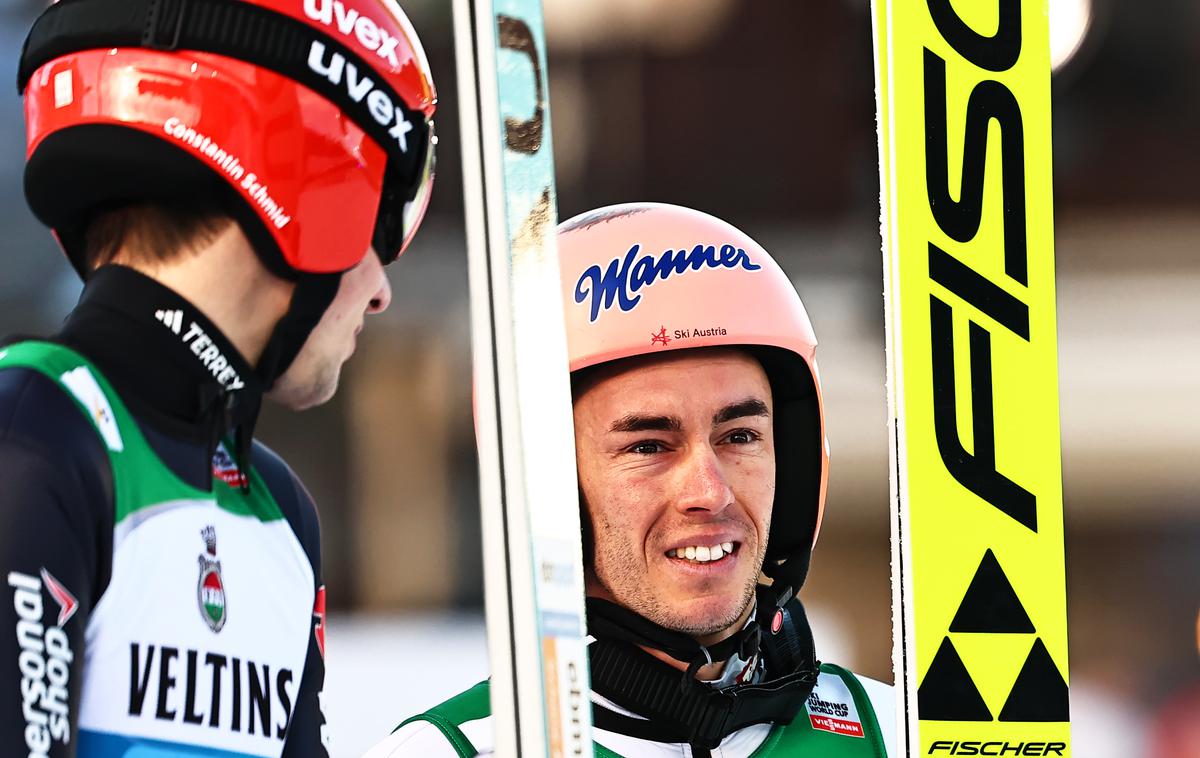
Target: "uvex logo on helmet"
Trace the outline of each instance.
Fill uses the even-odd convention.
[[[304,11],[307,17],[328,27],[335,28],[343,35],[349,37],[353,35],[362,47],[387,60],[393,69],[399,69],[400,65],[396,52],[400,39],[392,36],[379,24],[356,9],[348,8],[339,0],[304,0]]]
[[[407,135],[413,128],[403,109],[394,103],[390,95],[382,89],[376,87],[374,80],[359,71],[356,65],[347,61],[343,55],[333,51],[327,64],[326,59],[326,47],[322,42],[313,40],[308,59],[309,68],[338,86],[344,79],[347,92],[354,102],[362,104],[364,100],[368,111],[374,120],[384,127],[390,127],[388,134],[396,140],[402,152],[407,153]]]
[[[307,63],[313,72],[328,79],[335,87],[344,83],[348,95],[353,102],[364,105],[371,117],[383,127],[389,127],[388,135],[396,140],[402,153],[408,153],[407,136],[414,128],[401,104],[394,101],[386,86],[377,86],[367,71],[359,71],[358,66],[336,51],[327,53],[325,42],[314,40],[311,44]],[[387,61],[395,70],[400,68],[396,50],[401,38],[392,36],[375,21],[352,8],[348,8],[339,0],[305,0],[304,8],[306,16],[340,32],[343,36],[354,36],[362,47]]]

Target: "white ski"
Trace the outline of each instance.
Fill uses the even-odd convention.
[[[454,16],[461,118],[472,321],[476,428],[479,447],[487,624],[492,674],[491,701],[498,756],[591,756],[590,702],[584,636],[583,571],[568,364],[555,239],[557,218],[541,0],[454,0]]]

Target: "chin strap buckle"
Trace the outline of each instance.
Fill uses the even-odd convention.
[[[693,660],[685,671],[680,681],[680,693],[686,695],[691,689],[696,681],[696,677],[700,668],[706,665],[710,665],[714,662],[709,649],[705,646],[698,647],[702,655]]]

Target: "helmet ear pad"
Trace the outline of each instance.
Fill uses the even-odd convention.
[[[748,351],[762,364],[772,389],[774,418],[773,423],[776,461],[776,488],[767,553],[762,571],[769,577],[786,581],[798,590],[806,575],[817,522],[821,494],[823,430],[820,405],[812,372],[805,360],[790,351],[773,347],[747,347]]]
[[[43,138],[30,155],[24,173],[25,192],[31,210],[40,221],[54,230],[73,267],[86,280],[85,235],[90,220],[98,213],[134,204],[162,204],[185,208],[218,209],[235,219],[270,272],[287,279],[296,279],[296,272],[286,265],[275,241],[256,214],[213,169],[157,136],[142,131],[111,124],[83,124],[60,129]]]

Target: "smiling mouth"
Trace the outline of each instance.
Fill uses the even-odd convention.
[[[665,555],[669,558],[697,564],[718,562],[735,554],[740,547],[740,543],[734,542],[726,542],[713,545],[702,545],[682,547],[666,551]]]

